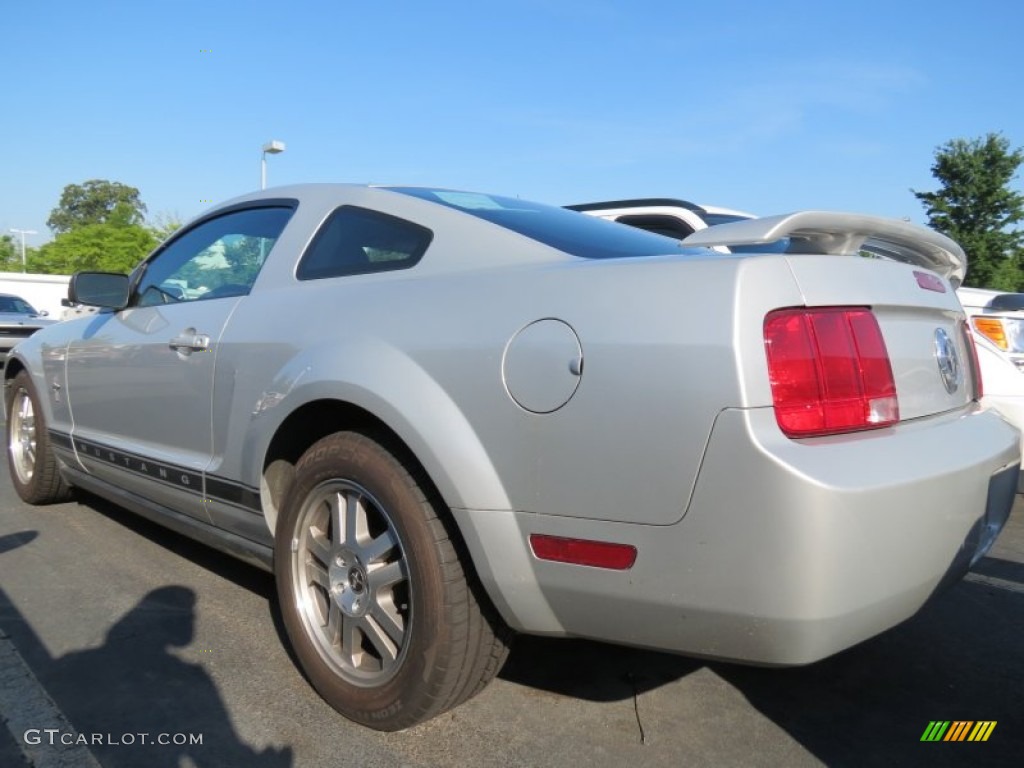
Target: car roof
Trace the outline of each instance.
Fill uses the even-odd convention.
[[[704,207],[685,200],[673,198],[639,198],[635,199],[628,199],[568,205],[563,207],[577,211],[600,210],[614,208],[648,206],[657,206],[680,207],[702,214],[706,212]]]

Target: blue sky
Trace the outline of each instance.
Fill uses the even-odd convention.
[[[674,0],[416,0],[251,2],[6,0],[0,66],[5,106],[0,135],[4,151],[0,176],[0,233],[14,227],[39,230],[28,242],[37,245],[50,238],[45,222],[65,185],[99,177],[138,187],[150,213],[190,218],[213,203],[259,187],[260,145],[272,138],[287,142],[287,152],[268,159],[269,186],[306,180],[436,185],[514,195],[556,204],[635,196],[674,196],[766,214],[809,208],[856,211],[925,221],[923,210],[908,189],[934,190],[930,169],[935,147],[953,138],[1002,132],[1015,148],[1024,144],[1023,4],[1000,1],[728,2],[696,4]]]

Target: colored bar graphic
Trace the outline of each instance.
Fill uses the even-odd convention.
[[[949,731],[943,741],[962,741],[966,736],[970,728],[974,724],[973,721],[954,721]]]
[[[968,738],[969,741],[987,741],[998,721],[979,721]]]
[[[930,721],[925,731],[920,740],[923,741],[940,741],[950,725],[950,721]]]
[[[974,741],[988,741],[998,721],[930,721],[919,741],[929,741],[933,742],[940,741],[953,742]]]

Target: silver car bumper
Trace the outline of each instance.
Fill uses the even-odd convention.
[[[668,526],[645,526],[519,513],[459,512],[475,562],[486,549],[491,565],[480,575],[506,619],[519,630],[543,634],[572,635],[709,657],[776,665],[804,664],[821,659],[881,632],[914,615],[935,591],[959,578],[989,548],[1006,521],[1013,502],[1020,459],[1019,433],[993,412],[956,413],[922,419],[880,432],[792,442],[779,433],[771,409],[724,411],[715,422],[692,498],[679,522]],[[627,543],[637,547],[638,557],[631,570],[615,571],[536,560],[526,544],[531,532]]]

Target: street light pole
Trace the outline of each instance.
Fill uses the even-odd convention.
[[[11,232],[20,234],[21,252],[21,258],[23,269],[23,273],[27,272],[26,255],[26,247],[25,236],[31,234],[37,234],[37,231],[24,229],[10,228]]]
[[[261,157],[261,190],[266,189],[266,154],[278,154],[285,151],[285,146],[284,142],[276,140],[272,140],[263,145]]]

